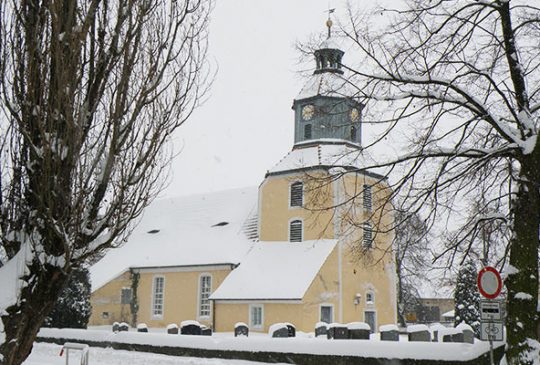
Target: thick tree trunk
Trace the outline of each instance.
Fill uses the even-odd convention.
[[[528,365],[536,364],[532,357],[538,355],[537,329],[538,317],[537,313],[538,297],[538,261],[539,239],[540,197],[537,184],[539,171],[533,162],[530,166],[522,162],[522,169],[517,197],[513,200],[514,234],[511,240],[509,277],[505,280],[508,291],[507,302],[507,340],[509,347],[507,354],[508,364],[513,365]]]
[[[32,349],[34,340],[44,320],[53,308],[59,295],[67,280],[68,275],[61,270],[61,268],[49,266],[41,267],[35,261],[29,268],[29,274],[23,278],[27,285],[22,289],[20,303],[6,309],[7,315],[2,315],[1,320],[3,321],[5,333],[5,341],[0,347],[0,353],[4,358],[0,363],[2,365],[19,365],[28,357]]]

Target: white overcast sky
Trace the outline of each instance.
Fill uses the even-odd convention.
[[[217,0],[211,19],[209,46],[211,60],[219,69],[207,101],[175,135],[175,145],[183,150],[173,161],[171,183],[162,195],[170,196],[223,190],[231,188],[257,185],[263,180],[265,172],[275,164],[293,147],[293,120],[292,102],[306,80],[298,73],[307,66],[299,64],[299,53],[295,48],[296,41],[307,41],[311,35],[326,32],[325,23],[329,6],[336,9],[335,17],[346,17],[346,2],[339,0],[272,0]],[[376,4],[375,0],[366,0],[361,4],[370,7]]]

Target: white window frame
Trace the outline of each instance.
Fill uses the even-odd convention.
[[[249,320],[250,328],[257,329],[262,329],[264,326],[264,305],[262,304],[250,304],[249,307]],[[261,319],[260,324],[254,324],[253,321],[253,312],[251,311],[256,308],[260,308],[261,312]]]
[[[151,301],[152,299],[151,306],[151,318],[158,319],[162,319],[164,315],[165,293],[165,277],[162,275],[155,275],[152,279],[152,292]],[[156,302],[156,282],[159,278],[163,279],[162,289],[161,296],[161,314],[156,314],[156,310],[155,306]]]
[[[302,218],[291,218],[288,223],[287,227],[288,231],[288,240],[290,243],[294,243],[303,242],[304,240],[304,222]],[[300,221],[301,223],[301,234],[300,241],[291,241],[291,223],[295,221]]]
[[[319,321],[321,322],[323,321],[322,316],[322,307],[330,307],[331,309],[331,317],[329,322],[326,322],[329,324],[334,322],[334,305],[330,303],[321,303],[319,307]]]
[[[211,274],[209,273],[203,273],[199,275],[198,282],[198,290],[197,313],[197,317],[203,319],[207,319],[211,317],[212,315],[212,306],[210,300],[208,300],[208,297],[211,295],[212,291],[213,278]],[[208,315],[203,315],[201,314],[202,310],[202,300],[203,302],[202,294],[203,296],[202,289],[202,279],[207,276],[210,280],[210,287],[209,292],[207,298],[208,304],[209,309],[208,310]]]
[[[304,189],[305,185],[303,181],[299,180],[295,180],[290,183],[288,189],[288,205],[289,209],[295,209],[302,208],[304,205],[305,190]],[[291,205],[292,201],[292,186],[297,183],[301,183],[302,185],[302,205],[298,206],[294,205],[295,206]]]

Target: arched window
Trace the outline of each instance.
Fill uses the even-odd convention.
[[[290,222],[289,229],[289,241],[292,242],[302,242],[303,236],[303,224],[301,220],[294,220]]]
[[[303,204],[303,182],[294,182],[290,187],[290,207],[301,207]]]
[[[354,142],[358,141],[357,140],[357,130],[356,126],[352,125],[350,131],[350,140]]]
[[[312,137],[312,125],[310,124],[306,124],[304,127],[304,139],[311,139]]]

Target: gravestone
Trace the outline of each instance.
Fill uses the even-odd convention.
[[[235,324],[234,332],[235,336],[235,337],[242,336],[248,337],[249,335],[249,328],[246,323],[240,322],[239,322]]]
[[[269,334],[270,334],[272,338],[288,338],[289,336],[289,331],[286,323],[277,323],[270,326],[269,330]]]
[[[392,324],[388,325],[384,325],[379,327],[380,336],[380,340],[383,341],[399,341],[399,330],[397,326]]]
[[[422,324],[417,324],[419,325],[412,325],[407,327],[408,337],[408,341],[411,342],[431,342],[431,335],[429,330],[427,326]]]
[[[445,331],[446,329],[446,327],[439,323],[435,323],[430,326],[430,330],[432,333],[432,341],[435,342],[442,342],[442,337],[441,333]]]
[[[369,340],[371,328],[370,327],[367,323],[361,322],[354,322],[347,324],[348,336],[349,339],[356,339]]]
[[[180,329],[180,334],[183,335],[201,335],[202,333],[201,327],[200,323],[196,321],[188,320],[189,321],[185,321],[181,322]]]
[[[348,330],[346,326],[342,324],[337,323],[333,323],[328,326],[327,334],[327,338],[330,339],[348,339]]]
[[[323,322],[318,322],[315,327],[315,337],[323,336],[326,337],[327,335],[327,323]]]
[[[461,323],[455,328],[459,330],[463,333],[463,342],[466,343],[473,344],[474,342],[475,335],[473,330],[471,326],[465,323]]]
[[[174,324],[169,324],[167,327],[167,333],[170,334],[178,334],[178,325],[173,323]]]
[[[294,325],[290,323],[285,323],[286,327],[287,325],[288,333],[288,337],[295,337],[296,335],[296,330]]]
[[[145,323],[141,323],[137,325],[137,332],[142,332],[146,333],[148,332],[148,328],[146,324]]]
[[[204,325],[202,325],[201,328],[201,335],[204,336],[212,336],[212,329]]]

